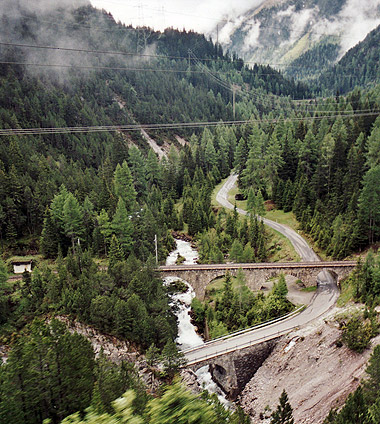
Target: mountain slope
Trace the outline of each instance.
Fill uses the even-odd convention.
[[[109,125],[113,123],[167,123],[172,122],[229,120],[233,118],[231,84],[246,85],[250,88],[301,98],[307,94],[303,87],[286,80],[280,73],[266,67],[247,68],[241,60],[224,55],[222,50],[200,34],[175,31],[169,29],[162,33],[146,28],[135,29],[116,24],[111,15],[95,9],[85,2],[67,2],[71,7],[65,7],[65,3],[58,9],[43,9],[44,2],[38,1],[32,6],[25,1],[12,2],[7,0],[1,18],[5,30],[0,37],[0,73],[11,82],[15,77],[19,85],[18,91],[23,91],[23,84],[30,82],[32,91],[39,81],[50,89],[65,93],[68,103],[81,91],[81,96],[71,108],[75,111],[66,121],[67,126],[84,125],[95,125],[94,120]],[[85,104],[89,108],[98,108],[97,112],[80,117]],[[30,107],[34,123],[38,123],[38,107]],[[16,116],[29,115],[29,109],[27,105]],[[7,119],[3,126],[15,126]],[[23,116],[23,127],[27,125],[27,116]],[[122,113],[118,107],[120,101],[124,104]],[[48,111],[41,110],[46,117]],[[49,111],[54,114],[54,107]]]
[[[0,127],[3,131],[0,140],[0,239],[15,240],[26,234],[38,234],[41,230],[45,211],[62,183],[82,200],[93,192],[92,202],[101,209],[111,207],[104,200],[109,194],[109,182],[103,187],[105,196],[101,196],[99,169],[105,162],[113,169],[124,160],[130,159],[129,148],[132,144],[140,148],[135,153],[134,164],[143,164],[150,148],[138,127],[133,131],[124,131],[118,127],[145,124],[156,124],[159,128],[148,132],[158,143],[169,142],[179,148],[176,134],[190,139],[192,132],[201,133],[197,128],[177,128],[173,131],[162,128],[162,124],[229,120],[233,119],[232,93],[231,84],[243,85],[247,92],[253,88],[262,94],[249,104],[237,95],[236,119],[240,119],[271,110],[272,105],[262,105],[262,99],[267,91],[301,98],[308,93],[301,85],[288,81],[279,73],[267,67],[247,68],[240,59],[225,55],[222,50],[200,34],[168,30],[163,33],[146,28],[136,29],[117,24],[111,15],[93,8],[85,1],[65,1],[57,8],[49,7],[41,0],[31,3],[25,0],[5,0],[0,10],[0,19],[4,30],[0,36]],[[25,129],[17,137],[8,129]],[[170,187],[182,187],[171,176]],[[91,129],[99,127],[113,127],[112,131]],[[143,191],[140,184],[137,189],[141,197]],[[112,214],[116,205],[111,203]]]
[[[374,85],[380,83],[380,25],[375,30],[371,31],[365,39],[347,52],[343,58],[335,65],[330,69],[324,72],[318,80],[317,86],[331,91],[332,90],[342,93],[346,93],[358,86],[363,87],[370,85]]]
[[[317,74],[326,65],[336,62],[347,51],[366,36],[369,31],[380,24],[380,0],[374,0],[359,3],[355,0],[336,0],[332,1],[320,0],[268,0],[235,19],[228,19],[218,25],[219,40],[224,47],[237,52],[247,61],[261,63],[268,63],[280,66],[290,65],[308,69],[307,74]],[[309,60],[293,63],[308,51],[313,52],[314,61],[311,66]],[[286,69],[292,76],[294,68],[290,67]],[[315,52],[319,52],[321,58],[315,58]],[[216,29],[212,36],[216,37]]]

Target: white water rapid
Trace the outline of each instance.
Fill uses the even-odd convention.
[[[204,343],[203,339],[198,335],[195,328],[192,324],[190,314],[192,299],[196,296],[193,289],[185,280],[184,283],[188,286],[188,290],[184,293],[178,293],[171,296],[172,301],[171,304],[178,319],[178,335],[176,342],[178,346],[181,350],[200,345]],[[169,254],[166,261],[166,265],[174,265],[179,254],[186,259],[182,264],[195,264],[198,257],[197,251],[192,248],[190,243],[182,240],[176,240],[176,244],[177,248]],[[212,379],[208,366],[203,366],[196,373],[200,386],[212,393],[216,393],[220,401],[225,405],[229,404],[223,392]],[[167,277],[163,280],[168,283],[178,280],[178,277]]]

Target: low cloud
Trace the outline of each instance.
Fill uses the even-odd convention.
[[[144,55],[138,57],[107,54],[99,54],[89,52],[93,50],[115,50],[105,37],[102,38],[102,46],[97,48],[93,46],[97,44],[96,36],[100,25],[100,15],[94,16],[89,15],[89,19],[79,33],[74,29],[77,28],[74,10],[90,4],[87,0],[61,0],[58,7],[51,7],[52,1],[36,0],[32,2],[28,0],[3,0],[5,8],[0,8],[0,18],[7,22],[0,34],[0,41],[8,43],[30,44],[41,48],[25,47],[11,48],[13,47],[0,46],[0,59],[15,62],[27,63],[26,70],[32,75],[48,74],[61,83],[66,83],[71,68],[76,67],[81,74],[87,74],[92,68],[114,66],[128,67],[137,66],[150,59],[143,54],[150,55],[155,53],[156,45],[150,45],[143,51],[138,51]],[[125,37],[123,46],[128,52],[128,37]],[[24,32],[20,31],[20,22],[25,24]],[[104,15],[102,19],[106,20],[110,19],[108,15]],[[79,53],[78,49],[90,51]]]
[[[278,43],[274,48],[286,49],[292,45],[303,36],[309,32],[313,41],[317,42],[323,37],[330,35],[335,35],[340,36],[341,56],[351,48],[364,39],[368,33],[380,24],[380,0],[346,0],[345,4],[337,15],[326,18],[322,18],[317,4],[314,8],[305,8],[297,11],[294,5],[286,6],[286,2],[283,10],[278,11],[271,21],[273,22],[270,27],[261,26],[256,20],[256,16],[244,16],[244,25],[240,28],[245,35],[244,41],[241,47],[241,51],[246,53],[253,49],[257,49],[261,44],[270,48],[272,43]],[[285,28],[289,33],[288,38],[276,39],[282,33]],[[230,39],[233,34],[232,30],[233,26],[229,24],[229,38],[226,43],[227,47]]]
[[[339,15],[341,19],[346,25],[342,26],[343,34],[341,45],[343,51],[346,51],[365,38],[366,35],[380,24],[380,0],[348,0],[342,11]]]
[[[56,2],[49,0],[34,0],[32,1],[26,1],[14,2],[14,4],[21,3],[24,10],[29,12],[41,14],[45,14],[49,13],[58,9],[72,10],[82,6],[90,5],[91,4],[89,0],[60,0]]]
[[[122,0],[110,2],[107,0],[91,0],[91,3],[98,8],[103,8],[111,12],[116,19],[126,24],[131,24],[134,26],[148,26],[157,30],[163,30],[168,27],[172,27],[180,30],[185,29],[214,35],[217,22],[222,23],[219,27],[220,31],[227,25],[223,35],[228,39],[228,28],[233,27],[237,18],[249,10],[262,4],[266,0],[226,0],[221,2],[220,0],[152,0],[147,4],[138,4],[137,0],[131,3]]]
[[[254,47],[258,47],[260,44],[259,39],[260,33],[260,29],[261,25],[260,22],[255,22],[251,23],[245,24],[244,31],[247,31],[247,34],[245,38],[244,43],[242,50],[244,53],[248,52],[250,48]]]

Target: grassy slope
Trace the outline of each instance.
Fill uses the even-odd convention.
[[[287,63],[288,63],[296,59],[309,49],[311,44],[310,41],[310,33],[307,33],[293,45],[292,49],[290,49],[287,53],[286,52],[282,58],[282,62]]]

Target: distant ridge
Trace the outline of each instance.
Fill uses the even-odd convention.
[[[247,62],[267,64],[286,70],[287,75],[305,79],[319,75],[322,70],[336,63],[351,48],[364,39],[366,35],[380,24],[380,0],[374,0],[370,2],[363,2],[359,10],[354,4],[353,0],[269,0],[260,3],[243,14],[236,17],[232,17],[218,24],[212,34],[215,40],[218,35],[218,40],[223,47],[235,52]],[[315,58],[311,67],[309,56]]]

